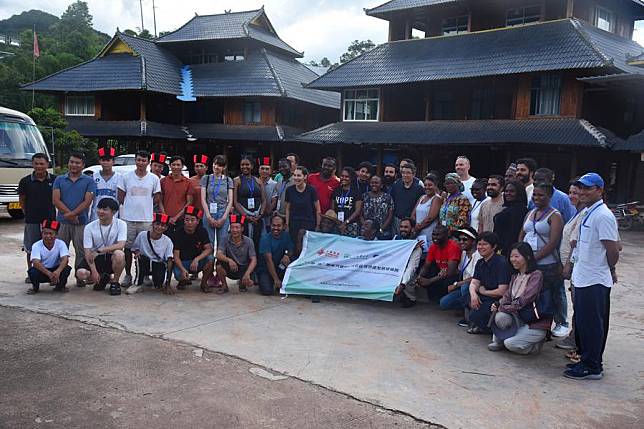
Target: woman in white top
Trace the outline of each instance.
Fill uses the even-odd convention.
[[[423,240],[423,252],[427,252],[432,239],[432,233],[437,223],[442,203],[442,200],[439,194],[438,179],[435,175],[428,174],[424,180],[425,195],[421,196],[417,202],[415,207],[412,212],[411,216],[416,222],[415,230],[418,239]]]

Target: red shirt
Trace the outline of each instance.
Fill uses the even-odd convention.
[[[198,210],[202,210],[201,197],[201,187],[200,183],[201,177],[197,175],[190,177],[190,192],[193,197],[192,205],[196,207]]]
[[[191,186],[189,179],[181,175],[180,178],[175,180],[171,175],[161,178],[161,188],[163,195],[163,203],[166,214],[172,217],[178,214],[183,209],[187,202],[187,197],[190,192]]]
[[[435,244],[432,244],[428,252],[426,259],[426,263],[436,263],[440,270],[448,268],[448,261],[453,261],[460,262],[462,252],[459,246],[453,240],[448,240],[447,244],[441,248]]]
[[[314,187],[316,190],[318,195],[320,206],[321,214],[325,214],[331,207],[331,200],[333,192],[340,187],[340,180],[335,176],[333,176],[327,180],[323,180],[320,175],[320,173],[315,173],[308,175],[307,183]]]

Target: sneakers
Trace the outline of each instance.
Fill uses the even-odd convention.
[[[400,304],[402,308],[409,308],[413,307],[416,303],[416,301],[409,298],[403,291],[399,296]]]
[[[131,286],[132,284],[132,276],[128,274],[127,273],[124,277],[122,283],[121,281],[121,286],[125,288],[127,288]]]
[[[86,281],[82,280],[77,280],[76,285],[76,287],[81,288],[87,287],[86,286]]]
[[[564,377],[572,379],[581,380],[601,380],[603,377],[603,372],[594,372],[589,369],[582,364],[574,367],[567,370],[563,373]]]
[[[555,337],[560,338],[568,336],[569,332],[569,328],[560,324],[557,324],[554,329],[552,329],[551,333],[553,337]]]
[[[490,343],[489,343],[487,347],[488,347],[488,350],[493,351],[500,351],[504,349],[504,345],[500,343],[494,341]]]
[[[112,296],[118,295],[121,295],[121,287],[119,283],[117,282],[113,282],[110,284],[109,293]]]
[[[457,322],[457,323],[459,327],[469,327],[469,324],[467,320],[466,319],[462,319]]]
[[[139,292],[143,292],[143,286],[141,285],[132,285],[127,289],[126,294],[134,294]]]
[[[100,278],[98,282],[93,286],[93,290],[96,291],[104,291],[106,287],[110,280],[110,274],[104,273],[103,273]]]
[[[143,280],[143,285],[148,287],[153,285],[153,281],[152,280],[149,276],[145,276],[145,278]]]
[[[555,344],[555,347],[560,349],[567,350],[572,350],[576,349],[576,344],[574,338],[570,336],[568,336],[563,340]]]
[[[25,279],[25,284],[31,284],[31,281],[29,277],[27,276]]]

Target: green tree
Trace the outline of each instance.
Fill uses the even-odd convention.
[[[373,41],[369,40],[364,41],[354,40],[347,49],[347,50],[340,58],[340,63],[343,64],[355,58],[372,49],[376,46]]]

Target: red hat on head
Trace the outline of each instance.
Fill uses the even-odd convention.
[[[245,223],[246,217],[247,216],[243,215],[231,214],[229,218],[231,224],[238,223],[239,223],[242,225]]]
[[[154,213],[153,222],[156,223],[160,223],[164,225],[166,225],[168,224],[170,219],[168,215],[160,213]]]
[[[167,154],[164,152],[161,152],[157,153],[152,153],[150,156],[150,162],[156,162],[161,164],[165,164],[167,159]]]
[[[114,158],[116,155],[116,149],[113,147],[102,147],[98,149],[98,154],[99,158]]]
[[[194,155],[193,158],[193,163],[196,164],[198,163],[205,164],[207,165],[209,157],[206,155],[203,154],[199,155]]]
[[[195,216],[198,218],[202,218],[203,214],[203,212],[202,210],[198,210],[196,207],[192,206],[186,206],[184,211],[184,215],[190,215]]]
[[[47,219],[42,221],[41,225],[41,229],[46,229],[44,228],[55,230],[53,231],[58,231],[60,227],[60,223],[58,221],[54,220],[47,220]]]
[[[271,161],[270,157],[261,157],[263,158],[258,158],[258,160],[257,161],[260,166],[271,166]]]

